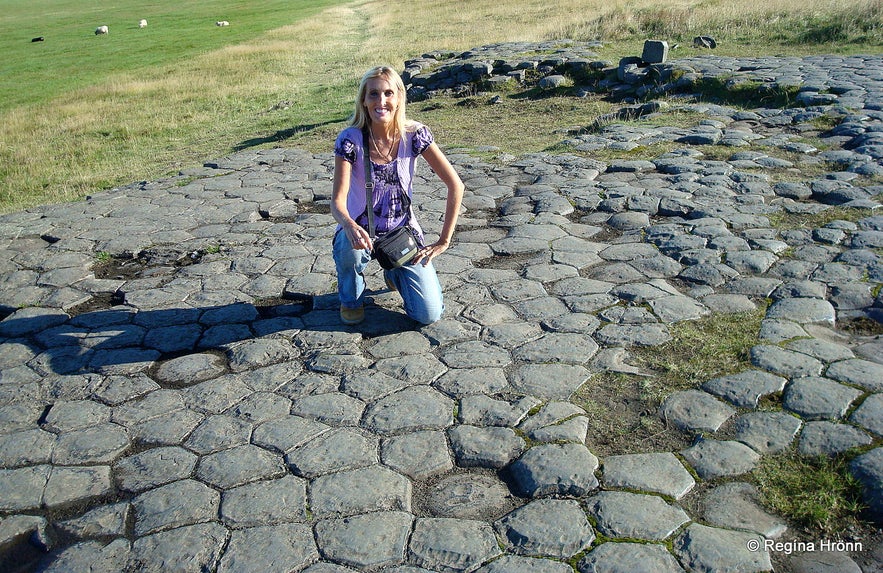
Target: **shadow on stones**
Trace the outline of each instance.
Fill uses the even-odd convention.
[[[304,124],[277,131],[273,134],[245,140],[236,145],[233,149],[237,152],[262,145],[280,142],[288,139],[297,135],[309,132],[325,126],[337,124],[346,121],[347,117],[343,117],[312,124]]]
[[[197,308],[142,310],[121,306],[66,315],[62,313],[18,318],[12,316],[0,323],[0,335],[25,346],[35,355],[26,364],[40,375],[111,374],[129,374],[148,370],[153,363],[197,353],[226,352],[230,345],[249,340],[277,336],[291,338],[302,332],[359,333],[364,339],[416,329],[420,326],[400,311],[388,309],[370,302],[366,306],[366,319],[360,326],[341,325],[336,306],[333,310],[313,309],[313,297],[305,296],[291,299],[279,299],[253,304],[243,302]],[[308,365],[323,351],[312,350],[296,358]]]

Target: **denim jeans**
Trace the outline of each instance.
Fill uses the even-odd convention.
[[[402,297],[405,311],[410,318],[422,324],[430,324],[440,319],[444,309],[443,297],[440,284],[434,266],[430,263],[425,266],[423,264],[405,265],[396,269],[386,270],[385,274],[395,286]],[[371,259],[370,252],[363,249],[354,249],[345,233],[339,230],[333,238],[333,256],[336,266],[339,298],[342,306],[349,308],[357,308],[363,304],[365,281],[363,273]]]

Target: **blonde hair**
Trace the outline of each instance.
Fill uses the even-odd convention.
[[[406,118],[406,106],[407,94],[403,81],[398,73],[393,68],[386,66],[378,66],[367,71],[362,77],[355,103],[355,110],[350,124],[360,130],[369,126],[371,121],[367,110],[364,104],[367,90],[367,85],[370,80],[377,78],[381,78],[391,83],[398,94],[398,103],[394,115],[394,123],[398,132],[403,133],[414,123]]]

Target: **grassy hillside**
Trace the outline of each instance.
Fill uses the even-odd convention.
[[[697,34],[713,34],[719,42],[718,53],[733,55],[881,52],[883,30],[880,0],[810,0],[800,3],[783,0],[755,3],[745,0],[437,0],[433,2],[396,2],[389,0],[269,0],[265,2],[206,0],[155,0],[145,3],[121,0],[100,8],[73,0],[0,1],[0,47],[4,56],[0,69],[0,213],[42,203],[72,200],[122,183],[158,177],[250,145],[300,145],[326,150],[329,138],[350,113],[354,84],[363,70],[380,62],[400,66],[404,59],[432,50],[461,50],[492,42],[559,38],[598,39],[606,43],[599,56],[612,60],[639,53],[643,40],[651,37],[685,45],[671,57],[691,55],[690,39]],[[541,149],[553,142],[555,128],[579,122],[599,110],[597,101],[581,105],[556,103],[554,122],[519,136],[519,151]],[[433,128],[454,144],[480,116],[450,113],[439,115]],[[505,147],[512,138],[505,133],[485,133],[489,142]],[[111,30],[107,36],[94,36],[95,27],[105,23]],[[231,21],[227,29],[214,26],[216,20]],[[136,26],[141,17],[150,22],[144,30]],[[34,36],[45,36],[46,42],[30,43]]]
[[[76,89],[99,84],[116,74],[133,74],[210,52],[226,46],[248,42],[270,30],[310,17],[340,0],[273,0],[258,2],[231,2],[224,0],[194,0],[141,2],[134,0],[122,0],[112,3],[95,3],[78,0],[0,0],[0,51],[3,55],[3,73],[0,77],[0,111],[23,105],[41,104]],[[94,31],[99,25],[108,25],[110,32],[107,36],[95,36]],[[231,22],[229,27],[220,28],[214,23],[221,20]],[[141,19],[148,20],[148,26],[140,30],[138,24]],[[44,42],[30,42],[34,37],[44,37]]]

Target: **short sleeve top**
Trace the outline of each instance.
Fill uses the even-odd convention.
[[[380,164],[372,161],[372,179],[374,183],[373,202],[376,235],[380,236],[409,222],[411,215],[410,205],[411,189],[410,180],[413,176],[413,167],[405,171],[409,177],[407,182],[403,181],[400,152],[390,163]],[[358,157],[361,147],[361,133],[350,129],[342,132],[335,142],[334,154],[344,159],[353,165],[354,169],[362,165]],[[425,125],[420,125],[412,132],[406,132],[406,140],[402,143],[409,146],[409,157],[415,157],[420,155],[435,141],[431,132]],[[367,228],[368,224],[366,211],[350,214],[360,226]],[[359,193],[364,195],[365,191],[362,183],[358,189],[351,185],[350,193]],[[417,225],[413,225],[418,231],[422,243],[422,234]],[[413,161],[406,164],[413,166]],[[359,141],[354,141],[357,136]]]

